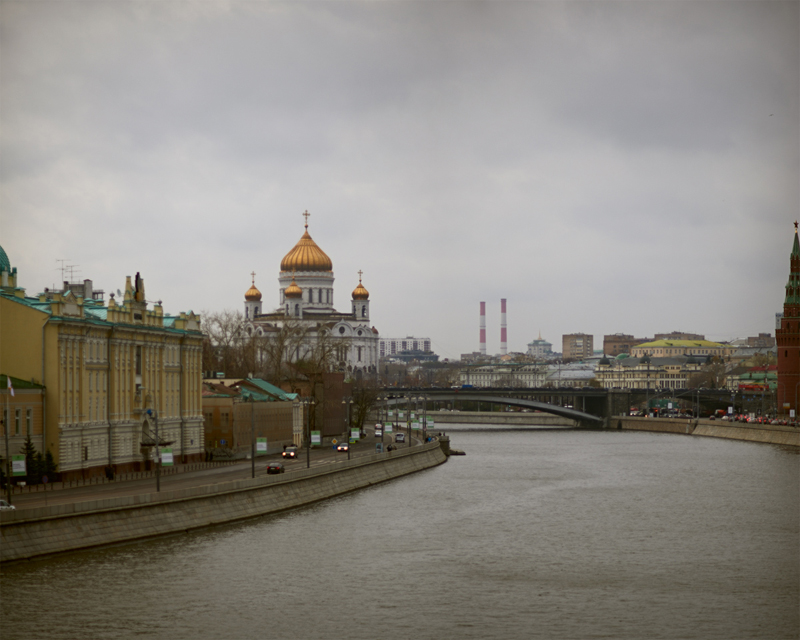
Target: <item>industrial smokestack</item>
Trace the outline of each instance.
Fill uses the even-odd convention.
[[[500,352],[502,356],[507,354],[507,335],[506,312],[506,299],[501,299],[501,333],[500,340],[501,344],[501,348]]]
[[[480,349],[480,354],[484,356],[486,355],[486,302],[480,302],[480,331],[479,335]]]

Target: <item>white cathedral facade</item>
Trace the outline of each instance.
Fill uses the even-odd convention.
[[[334,307],[334,277],[331,259],[315,243],[308,232],[308,212],[304,212],[306,219],[304,234],[295,246],[281,261],[279,277],[279,307],[265,313],[262,306],[262,293],[255,287],[254,276],[252,286],[245,294],[245,330],[249,336],[274,336],[287,326],[299,327],[303,341],[286,354],[287,360],[294,361],[307,357],[324,343],[331,356],[329,360],[333,369],[344,372],[346,376],[358,379],[377,376],[379,337],[378,331],[370,325],[369,294],[361,281],[361,272],[359,272],[359,283],[352,293],[349,313],[339,312]]]

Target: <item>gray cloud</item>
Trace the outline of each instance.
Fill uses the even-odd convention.
[[[363,268],[375,323],[383,335],[428,334],[447,357],[477,348],[478,301],[489,302],[490,349],[498,349],[499,297],[509,298],[510,348],[520,350],[539,333],[557,345],[563,332],[650,334],[684,328],[722,339],[773,330],[773,314],[781,309],[794,219],[798,216],[799,52],[797,2],[497,3],[484,2],[418,3],[67,2],[0,3],[1,242],[31,293],[60,280],[56,258],[67,258],[107,291],[122,286],[125,275],[141,270],[151,296],[163,299],[168,310],[240,308],[253,269],[267,304],[276,303],[278,262],[302,234],[302,210],[311,210],[311,234],[334,261],[338,306],[343,308]]]

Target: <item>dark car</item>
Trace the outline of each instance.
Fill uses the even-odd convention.
[[[267,465],[266,474],[277,474],[284,473],[285,469],[283,464],[279,462],[272,462]]]
[[[349,444],[343,442],[338,444],[337,444],[336,448],[337,452],[345,452],[349,451]]]
[[[405,441],[405,434],[403,433],[399,433],[395,434],[395,442],[398,443],[404,443]]]
[[[283,458],[288,459],[296,459],[298,455],[298,451],[296,446],[288,446],[282,453]]]

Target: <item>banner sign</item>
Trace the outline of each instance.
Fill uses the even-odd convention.
[[[24,455],[11,455],[12,465],[12,476],[26,476],[26,461]]]
[[[394,412],[393,410],[389,410],[388,413],[388,417],[392,417],[394,416]]]
[[[434,419],[432,418],[427,418],[426,422],[427,426],[432,427],[434,426]]]
[[[321,431],[311,431],[311,444],[314,445],[320,445],[322,441],[321,435]]]
[[[419,430],[420,428],[420,424],[417,420],[413,420],[411,423],[411,426],[412,430]]]
[[[358,428],[354,428],[352,429],[351,430],[351,435],[350,437],[351,441],[358,441],[360,437],[360,431]]]
[[[391,434],[393,431],[393,424],[390,422],[386,422],[384,425],[384,432],[387,434]]]
[[[401,421],[404,417],[404,412],[402,411],[398,411],[398,417]]]
[[[160,450],[161,456],[161,460],[162,466],[173,466],[173,453],[171,448],[166,448]]]
[[[268,445],[267,438],[260,438],[262,437],[256,439],[256,453],[267,453]]]

